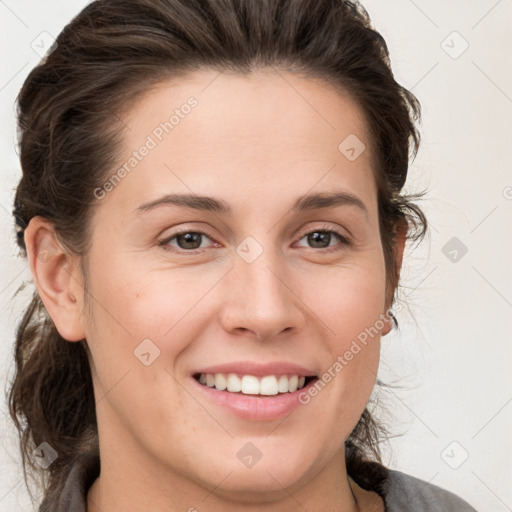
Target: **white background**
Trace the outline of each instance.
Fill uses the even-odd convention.
[[[381,378],[400,387],[388,390],[384,396],[392,433],[399,434],[385,451],[385,464],[456,492],[481,512],[504,512],[512,510],[512,270],[512,168],[510,154],[512,134],[512,0],[362,0],[389,46],[396,79],[416,94],[423,106],[422,143],[420,153],[411,167],[405,190],[410,193],[428,188],[427,198],[421,202],[431,226],[429,236],[422,245],[408,248],[404,257],[402,307],[398,315],[400,330],[383,338]],[[13,371],[13,339],[15,326],[31,291],[30,274],[23,260],[17,257],[11,215],[14,189],[21,174],[15,148],[15,97],[22,83],[39,58],[30,45],[44,31],[56,37],[64,26],[88,2],[76,0],[56,1],[0,0],[0,31],[1,61],[0,84],[1,113],[0,258],[0,325],[3,338],[0,347],[0,376],[4,392]],[[16,437],[6,414],[6,398],[1,399],[0,511],[33,511],[23,482]],[[453,263],[443,252],[443,248],[454,236],[467,247],[468,252]],[[14,292],[25,282],[29,286],[14,299]],[[467,43],[467,50],[457,56]]]

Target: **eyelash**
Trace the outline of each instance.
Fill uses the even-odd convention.
[[[200,252],[204,252],[205,249],[189,249],[191,250],[182,249],[176,250],[175,248],[171,249],[168,248],[168,243],[181,235],[190,233],[199,234],[213,240],[211,236],[207,233],[201,230],[183,230],[174,234],[158,242],[158,245],[163,247],[166,251],[175,252],[179,254],[196,254]],[[323,233],[328,233],[336,235],[339,239],[342,246],[346,246],[350,247],[352,244],[351,240],[346,236],[342,234],[337,230],[327,226],[321,226],[309,231],[304,232],[298,240],[302,240],[305,236],[316,232]],[[342,248],[330,247],[320,249],[316,249],[316,251],[327,252],[327,253],[342,250]],[[316,248],[310,248],[314,250]]]

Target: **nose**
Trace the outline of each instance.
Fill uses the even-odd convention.
[[[267,249],[254,261],[249,263],[236,253],[234,257],[233,268],[224,279],[222,305],[220,317],[224,329],[232,334],[239,334],[248,331],[260,341],[273,340],[283,333],[291,334],[300,330],[305,323],[303,311],[307,309],[301,298],[301,283],[297,276],[293,276],[286,264],[275,255],[274,251]]]

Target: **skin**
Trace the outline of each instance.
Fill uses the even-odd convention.
[[[302,506],[309,511],[384,511],[381,498],[356,486],[346,475],[343,444],[366,406],[377,375],[381,337],[391,330],[390,321],[311,402],[279,421],[248,421],[212,403],[192,385],[190,374],[202,366],[242,360],[294,362],[322,374],[348,349],[361,331],[372,326],[387,311],[384,261],[378,223],[376,186],[372,175],[373,155],[365,118],[351,97],[317,80],[269,70],[240,75],[202,70],[178,81],[166,81],[146,94],[121,116],[125,124],[120,166],[172,112],[193,95],[199,103],[119,184],[94,206],[91,250],[87,256],[88,294],[84,292],[78,257],[63,250],[50,224],[38,217],[31,220],[25,235],[31,269],[40,294],[61,335],[71,342],[87,338],[96,399],[102,470],[88,494],[88,512],[209,510],[213,512],[249,510],[294,511]],[[168,205],[137,214],[137,207],[169,193],[193,193],[225,200],[233,210],[233,217]],[[295,213],[291,209],[299,195],[346,190],[362,200],[368,212],[349,205]],[[337,148],[349,134],[355,134],[367,147],[355,161],[349,161]],[[160,349],[160,355],[147,367],[134,356],[134,349],[148,337]],[[235,250],[250,235],[264,251],[249,265]],[[262,452],[262,459],[249,469],[235,455],[249,441]],[[191,249],[176,237],[165,245],[158,244],[178,231],[194,232],[207,231]],[[353,241],[347,246],[334,235],[315,245],[308,233],[331,227]],[[405,237],[405,231],[397,239],[396,263],[400,269]]]

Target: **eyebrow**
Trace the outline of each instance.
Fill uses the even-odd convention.
[[[138,207],[134,212],[141,213],[147,212],[163,205],[174,205],[192,209],[211,212],[225,215],[232,216],[233,212],[231,206],[223,200],[207,196],[202,196],[191,194],[167,194],[162,197],[152,201],[147,202]],[[344,205],[354,206],[360,209],[368,219],[368,209],[362,200],[351,193],[344,191],[337,192],[309,194],[299,197],[292,208],[292,212],[309,211],[326,208],[333,208]]]

